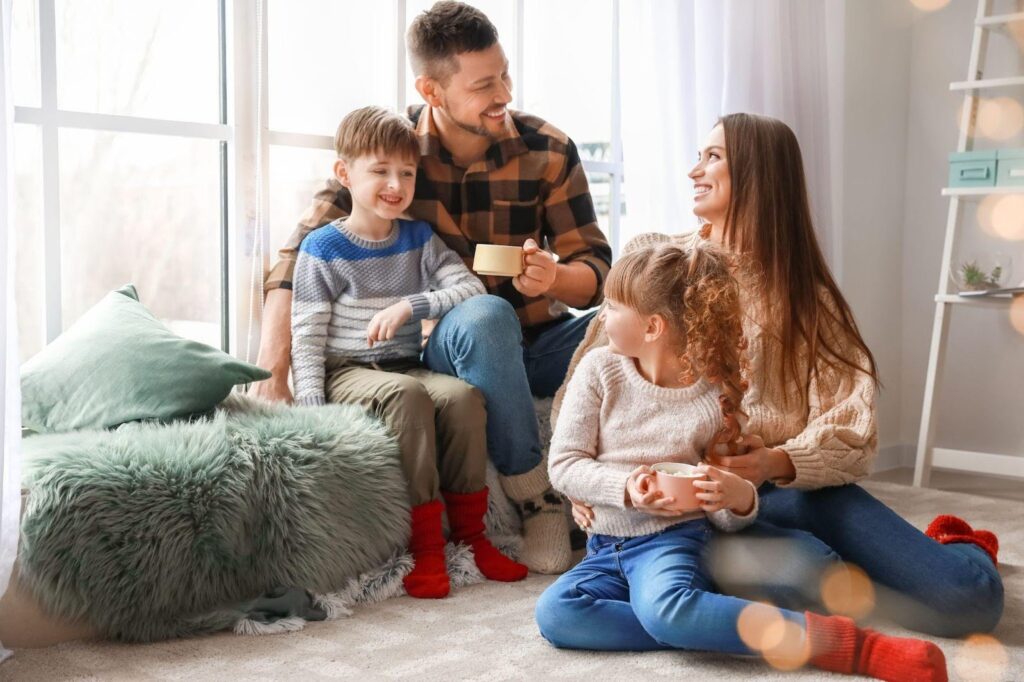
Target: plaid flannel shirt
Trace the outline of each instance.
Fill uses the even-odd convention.
[[[428,221],[441,239],[471,267],[477,243],[522,245],[529,237],[559,256],[560,263],[583,262],[596,273],[597,289],[588,307],[601,303],[604,278],[611,265],[611,249],[598,224],[585,173],[575,145],[566,135],[540,118],[520,112],[511,112],[505,132],[488,149],[483,159],[463,168],[456,165],[449,151],[442,146],[428,105],[410,107],[407,114],[416,127],[421,156],[416,181],[414,200],[408,210],[409,218]],[[332,177],[317,194],[279,254],[280,258],[265,279],[265,291],[280,288],[290,289],[299,245],[308,232],[349,213],[352,202],[348,191]],[[523,326],[528,328],[562,317],[567,306],[546,296],[528,297],[517,291],[508,277],[480,276],[488,292],[511,302]]]

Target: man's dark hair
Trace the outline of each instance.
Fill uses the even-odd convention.
[[[416,17],[407,31],[407,47],[413,71],[417,76],[424,75],[435,79],[445,85],[458,68],[455,56],[462,53],[482,51],[498,43],[498,31],[483,12],[465,3],[449,0],[441,0]]]

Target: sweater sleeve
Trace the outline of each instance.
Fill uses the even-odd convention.
[[[814,489],[851,483],[866,477],[877,451],[876,385],[871,375],[819,358],[816,371],[807,386],[808,414],[806,427],[793,438],[778,446],[788,454],[797,473],[793,481],[776,481],[777,486],[804,489]],[[835,343],[843,343],[855,362],[865,368],[868,364],[867,356],[852,347],[838,334],[832,334]]]
[[[759,512],[759,497],[756,486],[752,483],[747,481],[754,489],[754,502],[753,507],[749,513],[745,515],[740,515],[728,509],[724,509],[711,513],[707,515],[710,523],[723,532],[736,532],[752,524],[756,518]]]
[[[291,319],[292,341],[292,369],[296,404],[315,405],[324,404],[325,350],[332,305],[343,289],[341,280],[331,269],[329,263],[302,248],[299,252],[294,273]]]
[[[570,497],[593,505],[598,504],[624,509],[626,485],[629,473],[612,468],[596,460],[600,425],[600,412],[603,399],[603,389],[600,377],[600,367],[595,356],[588,356],[581,361],[566,391],[561,412],[555,427],[549,452],[549,475],[552,486]]]
[[[423,319],[435,319],[440,318],[460,303],[474,296],[485,294],[486,290],[483,284],[466,266],[460,257],[443,243],[437,235],[432,235],[424,246],[422,258],[432,291],[415,294],[407,298],[413,310],[412,321],[416,322]]]

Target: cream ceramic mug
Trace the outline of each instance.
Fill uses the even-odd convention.
[[[698,480],[706,480],[706,476],[697,466],[681,463],[663,462],[652,466],[654,474],[642,474],[638,477],[637,486],[641,492],[660,491],[664,497],[674,498],[674,502],[663,508],[671,511],[684,512],[696,511],[700,509],[701,501],[695,495],[701,491],[692,484]]]
[[[473,270],[479,274],[511,277],[521,274],[523,270],[524,251],[521,246],[511,246],[488,244],[478,244],[475,249],[473,265]]]

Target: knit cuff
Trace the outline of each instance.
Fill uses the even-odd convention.
[[[756,487],[752,482],[746,481],[753,489],[753,505],[750,512],[745,515],[738,514],[729,509],[723,509],[708,515],[709,520],[715,527],[724,532],[736,532],[748,526],[755,521],[759,511],[759,495]]]
[[[551,486],[548,471],[548,462],[545,456],[535,467],[521,474],[509,475],[501,475],[500,480],[502,488],[508,497],[514,501],[521,502],[545,493]]]
[[[405,298],[410,303],[412,310],[411,322],[417,322],[425,319],[429,316],[430,308],[430,303],[428,298],[423,294],[416,294]]]
[[[595,491],[596,495],[595,500],[585,500],[589,504],[600,504],[609,506],[619,509],[627,509],[625,502],[626,490],[626,485],[630,475],[631,471],[620,471],[613,469],[608,468],[600,473],[602,477],[600,491]]]
[[[801,445],[795,441],[791,441],[779,447],[788,455],[794,466],[796,474],[792,481],[772,480],[777,487],[814,490],[826,487],[827,469],[819,447]]]
[[[305,406],[320,406],[326,404],[324,396],[312,394],[310,395],[296,396],[294,402],[296,405]]]

